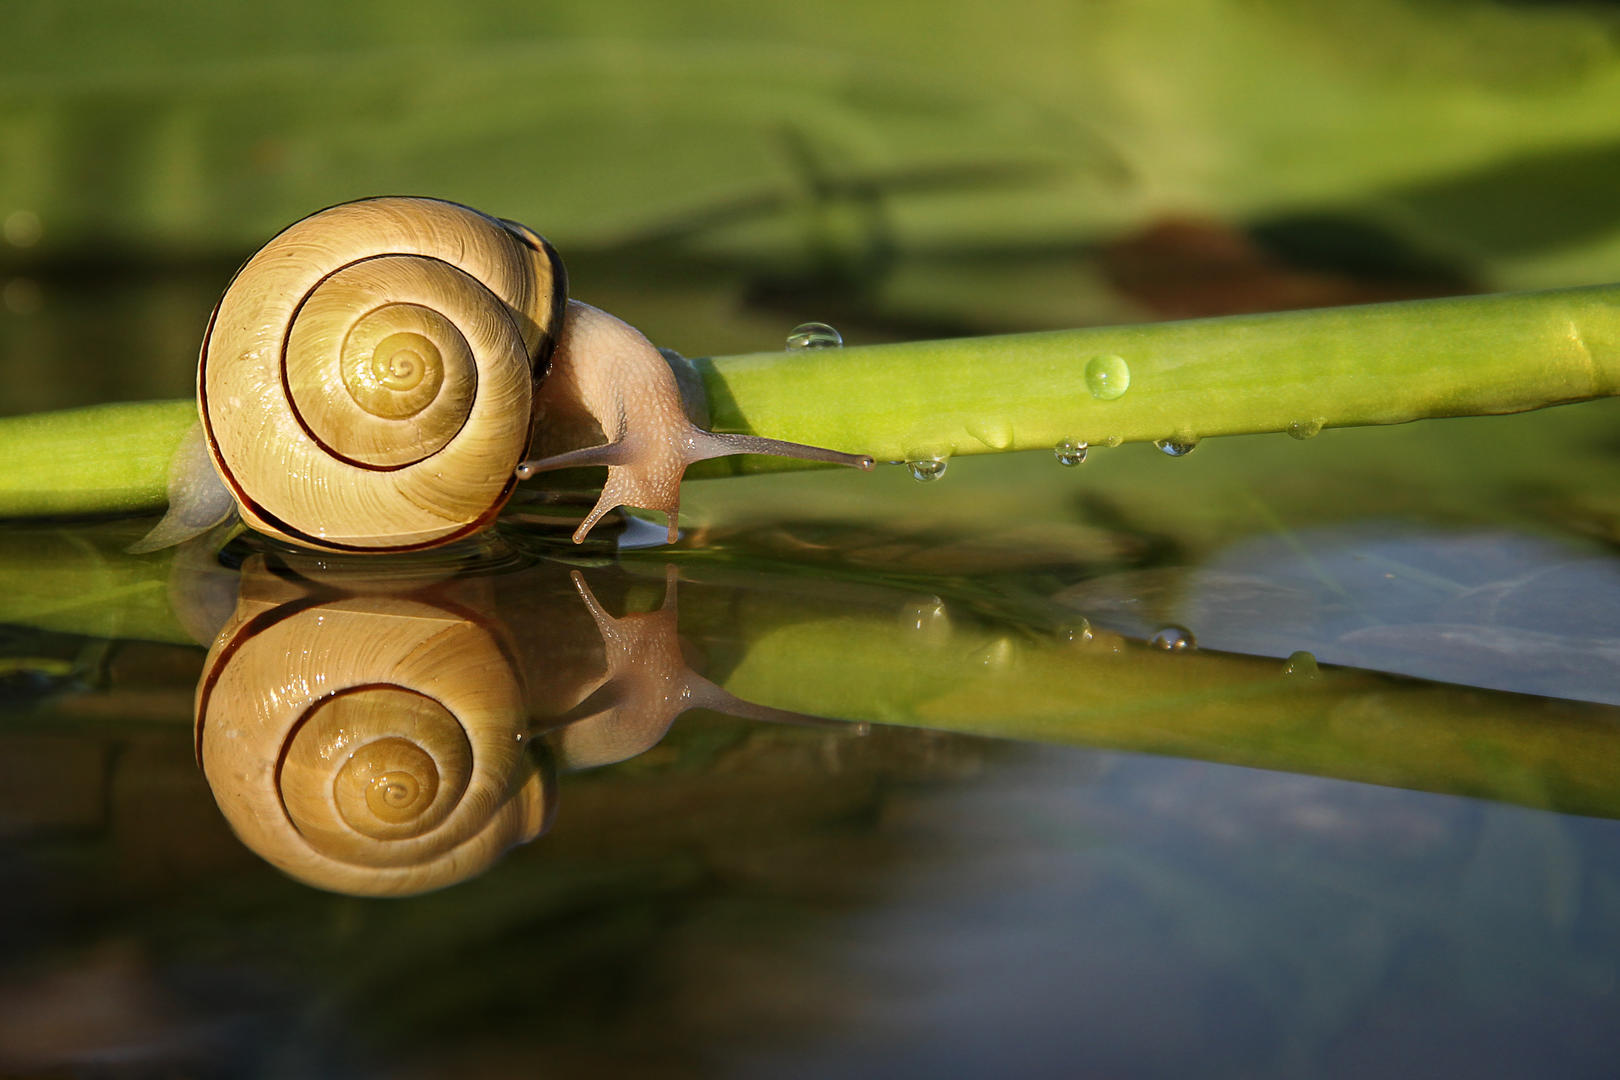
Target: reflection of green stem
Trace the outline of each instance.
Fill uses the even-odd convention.
[[[1074,643],[1035,642],[968,629],[930,635],[902,631],[890,620],[838,618],[750,633],[748,649],[723,685],[730,693],[774,706],[872,722],[1030,741],[1154,753],[1406,788],[1480,797],[1569,812],[1620,818],[1620,732],[1610,707],[1548,700],[1343,669],[1299,670],[1280,660],[1204,652],[1168,653],[1109,634]]]
[[[1323,427],[1394,423],[1429,417],[1505,413],[1620,393],[1620,285],[1580,289],[1425,301],[1106,328],[698,360],[716,428],[862,452],[888,460],[1052,447],[1064,439],[1092,444],[1290,430],[1307,435]],[[193,416],[189,402],[113,406],[0,420],[0,516],[129,511],[161,507],[168,458]],[[693,471],[712,473],[792,467],[785,459],[728,458]]]
[[[1613,707],[1552,700],[1299,663],[1199,651],[1171,654],[1105,632],[1068,640],[948,616],[944,607],[918,613],[799,589],[782,589],[783,579],[756,572],[743,587],[689,587],[681,602],[682,636],[717,665],[708,675],[747,702],[821,716],[1041,742],[1155,753],[1432,791],[1471,795],[1572,812],[1620,817],[1620,732]],[[83,528],[0,531],[0,622],[96,637],[188,643],[194,640],[170,606],[170,559],[122,554],[130,528]],[[558,565],[542,565],[502,576],[500,610],[523,613],[509,622],[512,634],[557,635],[574,623],[590,636],[583,643],[546,636],[518,648],[557,657],[584,657],[594,671],[602,644]],[[183,572],[181,594],[208,595],[236,584],[224,570],[207,562]],[[599,586],[612,583],[608,567],[591,571]],[[645,565],[645,579],[662,573],[662,566]],[[879,589],[868,600],[893,600]]]

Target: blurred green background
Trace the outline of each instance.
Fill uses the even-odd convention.
[[[589,4],[292,2],[274,5],[11,0],[0,40],[0,210],[6,412],[187,393],[200,325],[233,266],[282,226],[327,204],[377,193],[435,194],[529,223],[559,245],[580,295],[614,309],[662,343],[695,355],[772,348],[797,321],[829,319],[856,341],[1029,329],[1484,290],[1546,287],[1620,279],[1620,11],[1609,5],[1393,0],[1300,4],[1269,0],[1192,0],[761,4],[611,0]]]

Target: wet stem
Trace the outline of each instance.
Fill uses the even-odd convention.
[[[1209,436],[1282,431],[1303,438],[1326,427],[1387,424],[1432,417],[1508,413],[1620,393],[1620,285],[866,347],[828,347],[694,360],[705,385],[713,428],[869,454],[881,461],[940,462],[957,455],[1140,441],[1187,447]],[[168,460],[196,414],[190,401],[110,405],[0,420],[0,514],[4,516],[151,511],[163,506]],[[750,457],[704,463],[693,476],[801,467],[786,459]]]

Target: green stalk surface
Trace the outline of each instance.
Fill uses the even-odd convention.
[[[1169,440],[1187,444],[1208,436],[1285,431],[1306,437],[1325,427],[1388,424],[1433,417],[1510,413],[1620,393],[1620,284],[1580,288],[939,341],[715,357],[695,361],[708,392],[712,427],[859,452],[890,462],[1053,447],[1063,440],[1091,444]],[[195,415],[190,401],[105,406],[0,420],[0,517],[150,511],[163,505],[168,459]],[[748,457],[709,463],[692,470],[696,476],[799,467],[789,459]]]
[[[1062,439],[1094,444],[1166,440],[1189,442],[1208,436],[1285,431],[1307,436],[1325,427],[1390,424],[1435,417],[1510,413],[1620,393],[1620,285],[1532,293],[1491,295],[979,338],[822,350],[804,355],[758,354],[701,360],[715,426],[863,452],[885,460],[1052,448]],[[1128,387],[1117,397],[1092,393],[1087,368],[1120,367],[1129,371]]]

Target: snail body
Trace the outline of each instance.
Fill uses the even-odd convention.
[[[706,431],[692,420],[669,359],[637,330],[608,313],[570,299],[551,374],[539,389],[537,411],[542,440],[551,428],[564,431],[587,415],[609,441],[519,464],[518,475],[525,478],[543,470],[605,464],[609,473],[600,498],[572,536],[578,544],[604,514],[620,505],[660,510],[667,514],[669,542],[677,540],[680,483],[687,466],[701,460],[741,453],[759,453],[826,461],[870,470],[872,458],[754,436]]]
[[[432,198],[386,197],[333,206],[287,228],[242,266],[210,318],[198,367],[200,435],[207,457],[243,520],[255,529],[304,546],[343,552],[405,552],[452,542],[490,525],[522,477],[557,468],[606,464],[609,474],[601,498],[572,537],[580,543],[603,514],[622,504],[666,512],[672,542],[677,534],[680,480],[688,463],[725,454],[766,452],[871,468],[871,458],[744,435],[707,432],[691,421],[669,362],[641,333],[611,315],[567,297],[566,271],[552,246],[526,227]],[[177,454],[169,515],[138,550],[170,543],[217,520],[215,485],[192,483],[200,453]],[[539,421],[547,456],[524,461]],[[568,444],[601,433],[603,445]]]

